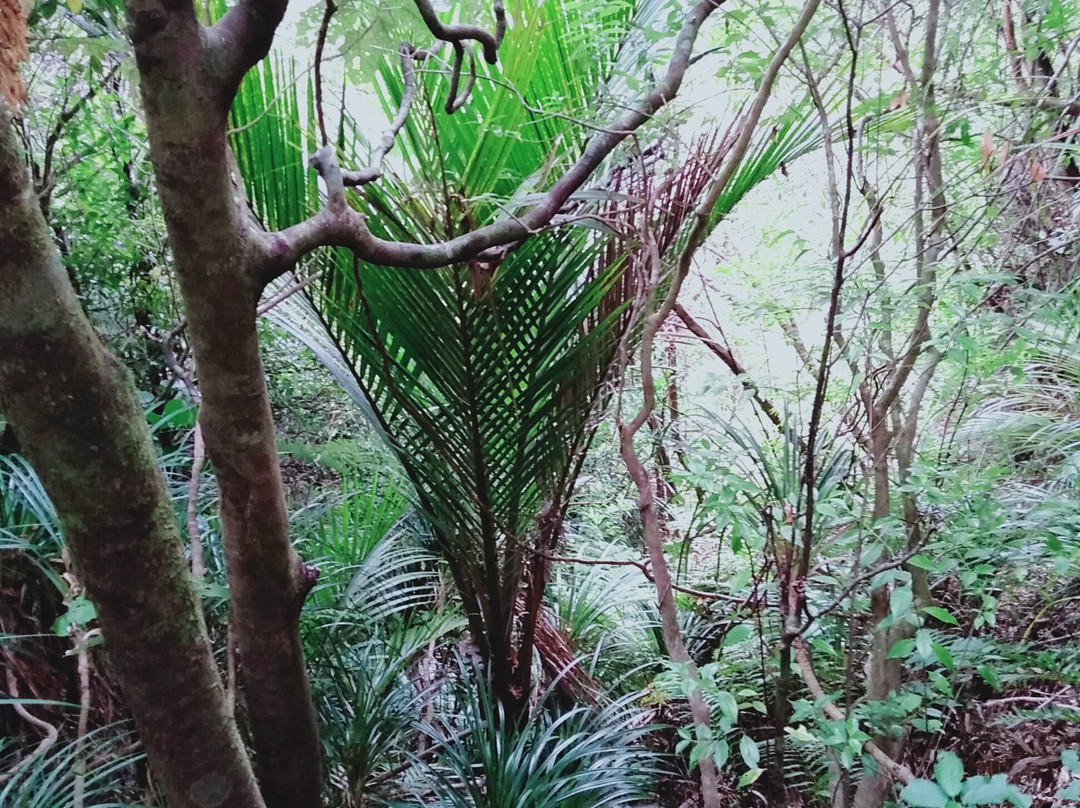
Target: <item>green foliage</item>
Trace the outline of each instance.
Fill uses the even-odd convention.
[[[0,804],[8,808],[69,808],[73,803],[74,795],[81,791],[86,805],[95,808],[122,808],[145,804],[137,794],[125,790],[123,783],[129,770],[145,756],[141,753],[124,752],[124,740],[130,741],[126,726],[112,725],[94,731],[78,742],[56,745],[22,766],[17,754],[0,744],[0,770],[13,776],[5,782],[0,782]],[[81,784],[77,785],[77,768],[80,760],[85,762],[85,772]]]
[[[955,808],[959,806],[997,804],[1007,803],[1022,808],[1029,808],[1033,799],[1008,783],[1006,775],[964,777],[963,763],[953,752],[938,751],[934,768],[934,780],[916,778],[902,789],[900,796],[904,803],[919,808]]]
[[[457,720],[439,729],[429,727],[425,730],[439,747],[435,761],[427,767],[438,783],[434,797],[439,804],[460,808],[596,808],[633,805],[647,798],[649,782],[663,770],[661,758],[641,743],[651,728],[643,711],[634,706],[636,694],[626,696],[597,711],[580,705],[563,711],[542,704],[530,720],[520,725],[510,724],[487,686],[466,684],[464,665],[458,698],[461,713]]]

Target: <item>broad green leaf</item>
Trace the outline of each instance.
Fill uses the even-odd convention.
[[[757,781],[760,777],[764,770],[760,768],[752,768],[741,775],[737,783],[737,788],[741,789]]]
[[[740,754],[747,767],[752,770],[756,768],[760,758],[760,750],[756,743],[747,735],[743,735],[740,741]]]
[[[1056,793],[1056,798],[1060,800],[1080,800],[1080,779],[1072,781],[1070,784]]]
[[[997,774],[990,777],[984,776],[977,776],[969,778],[964,784],[961,797],[964,804],[971,805],[997,804],[1005,802],[1016,789],[1009,784],[1005,774]]]
[[[805,742],[813,742],[817,740],[815,736],[809,731],[805,725],[799,725],[795,727],[785,727],[785,732],[795,740]]]
[[[910,638],[897,641],[892,647],[888,654],[888,658],[893,659],[900,659],[905,658],[914,650],[916,645],[915,640]]]
[[[1069,771],[1075,774],[1080,774],[1080,755],[1076,749],[1064,749],[1061,754],[1061,762]]]
[[[957,619],[950,614],[946,609],[939,607],[930,606],[924,607],[923,611],[930,616],[944,623],[955,626],[959,625]]]
[[[79,627],[87,625],[97,617],[96,609],[93,603],[85,597],[75,597],[70,603],[67,610],[56,619],[51,630],[56,634],[62,636],[69,634],[72,627]]]
[[[913,593],[910,587],[906,586],[898,586],[892,592],[890,598],[890,614],[895,619],[899,619],[908,614],[911,608],[913,600]]]
[[[753,632],[753,626],[744,623],[736,626],[729,631],[722,642],[723,647],[728,647],[742,642],[749,638]]]
[[[982,678],[996,691],[1000,691],[1002,684],[996,672],[990,664],[982,664],[977,667],[977,671]]]
[[[945,808],[948,798],[939,786],[932,781],[920,778],[914,780],[903,788],[900,794],[902,800],[907,804],[916,808]]]
[[[935,657],[946,669],[951,671],[955,668],[955,664],[951,654],[947,648],[943,644],[934,642],[932,646],[932,650]]]
[[[964,776],[964,769],[963,764],[959,757],[951,751],[941,749],[936,756],[934,770],[935,780],[940,788],[949,797],[955,797],[960,794]]]

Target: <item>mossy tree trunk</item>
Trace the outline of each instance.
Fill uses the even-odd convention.
[[[109,660],[131,709],[157,778],[174,808],[258,808],[263,805],[247,755],[228,710],[167,491],[131,377],[102,344],[80,308],[39,207],[16,140],[9,113],[0,101],[0,322],[0,405],[56,507],[79,578],[97,608]]]

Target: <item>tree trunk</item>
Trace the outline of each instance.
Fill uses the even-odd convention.
[[[291,547],[271,411],[259,350],[255,308],[262,289],[262,265],[242,186],[225,140],[226,116],[233,92],[217,61],[223,55],[209,52],[214,40],[198,24],[191,4],[174,7],[151,0],[129,0],[128,7],[153,162],[202,392],[200,424],[220,491],[220,508],[230,587],[231,623],[237,638],[241,671],[260,785],[269,808],[319,808],[321,783],[318,734],[299,634],[299,610],[317,572],[303,565]]]
[[[15,139],[9,114],[0,101],[0,405],[56,507],[79,579],[97,608],[109,660],[130,706],[156,778],[174,808],[260,808],[263,803],[236,727],[226,708],[223,689],[215,668],[199,602],[192,585],[172,507],[130,375],[105,349],[83,314],[53,245]]]

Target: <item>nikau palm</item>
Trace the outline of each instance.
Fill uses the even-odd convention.
[[[324,253],[318,285],[275,308],[274,320],[310,344],[373,420],[402,462],[457,588],[494,693],[508,715],[519,715],[529,696],[532,659],[551,554],[559,538],[567,500],[607,395],[605,383],[620,351],[633,340],[631,304],[644,288],[638,228],[647,221],[662,252],[678,245],[684,222],[730,146],[731,133],[700,139],[684,162],[656,183],[640,174],[641,155],[613,165],[595,189],[577,194],[564,215],[571,225],[537,235],[488,259],[418,273],[373,266],[342,250]],[[374,235],[389,240],[444,240],[514,215],[577,151],[582,128],[568,117],[608,98],[628,49],[617,46],[648,25],[663,4],[645,3],[605,17],[611,48],[585,59],[565,51],[589,13],[581,5],[553,3],[524,8],[516,23],[530,32],[503,47],[501,67],[481,74],[465,112],[407,117],[394,152],[413,178],[408,183],[387,173],[350,202],[367,215]],[[260,216],[276,228],[299,221],[320,202],[302,159],[315,146],[294,123],[299,103],[266,66],[263,77],[249,76],[234,106],[235,148]],[[714,225],[749,188],[815,143],[805,127],[787,125],[753,153],[714,213]],[[385,60],[380,89],[388,110],[397,109],[405,92],[395,60]],[[432,108],[451,91],[444,71],[422,73],[417,91]],[[352,159],[364,146],[347,116],[340,125],[337,149]],[[542,631],[544,643],[560,642],[557,632]],[[565,648],[552,648],[553,656],[566,659]]]

